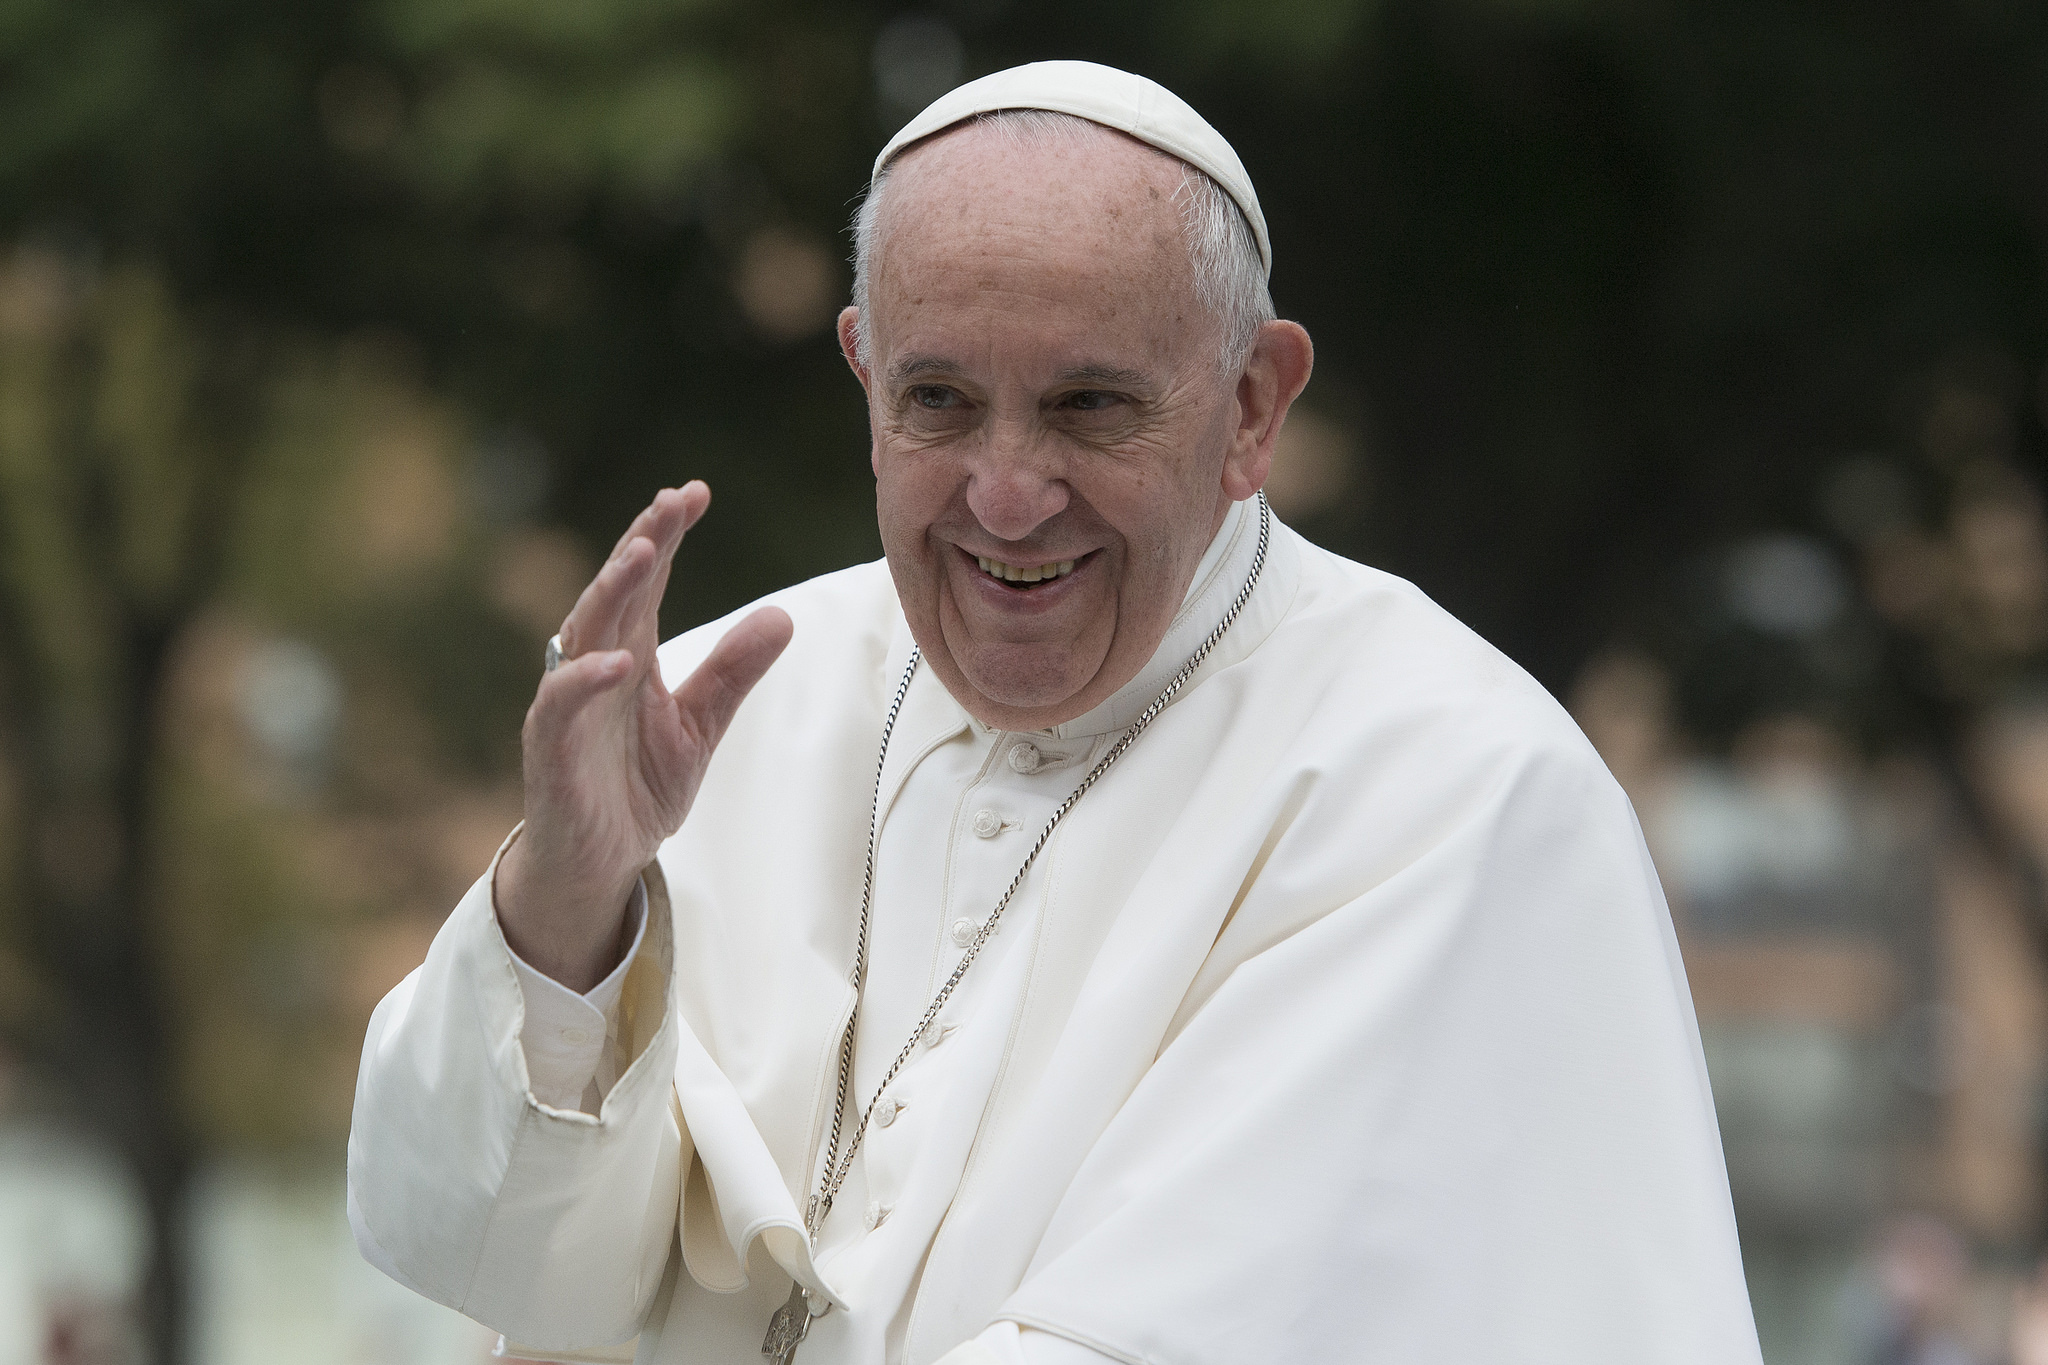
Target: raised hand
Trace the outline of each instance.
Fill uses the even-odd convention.
[[[664,489],[629,527],[560,629],[563,664],[543,677],[523,730],[525,828],[498,867],[494,899],[507,940],[523,960],[579,993],[602,979],[620,959],[623,916],[637,876],[687,815],[713,752],[743,699],[788,644],[793,624],[779,608],[763,608],[736,624],[673,694],[664,686],[657,660],[658,612],[677,546],[711,502],[708,486],[696,480],[679,489]]]

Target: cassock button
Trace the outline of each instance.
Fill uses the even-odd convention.
[[[895,1097],[891,1096],[881,1101],[875,1111],[875,1121],[878,1126],[885,1128],[894,1124],[903,1106]]]
[[[864,1219],[864,1224],[867,1230],[871,1232],[880,1226],[887,1218],[891,1211],[891,1206],[886,1206],[878,1202],[870,1202],[865,1212]]]
[[[581,1045],[589,1042],[592,1036],[589,1031],[579,1027],[570,1027],[563,1030],[561,1035],[564,1041],[572,1045]]]
[[[950,938],[956,946],[964,948],[971,944],[979,927],[973,920],[962,918],[954,922],[950,928]]]
[[[1007,758],[1008,763],[1012,770],[1020,774],[1032,774],[1042,766],[1042,757],[1039,751],[1034,745],[1027,743],[1019,743],[1010,749]]]
[[[975,835],[984,839],[990,838],[1001,832],[1003,825],[1003,817],[994,810],[985,808],[976,812],[972,822],[972,829]]]

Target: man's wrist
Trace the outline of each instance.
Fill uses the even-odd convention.
[[[521,837],[523,826],[512,837],[493,870],[492,905],[501,930],[513,952],[534,969],[581,995],[606,978],[622,960],[631,939],[630,910],[638,871],[617,887],[595,891],[551,884],[531,858],[531,841]]]

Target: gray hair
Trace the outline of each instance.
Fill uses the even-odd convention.
[[[1257,240],[1241,208],[1211,177],[1197,168],[1182,162],[1183,176],[1175,196],[1191,258],[1197,298],[1222,325],[1223,341],[1217,360],[1222,373],[1233,376],[1241,369],[1262,324],[1276,317]],[[853,305],[858,311],[856,350],[863,365],[871,365],[871,339],[868,323],[869,283],[882,190],[889,178],[893,162],[875,175],[853,220]],[[1037,109],[1017,109],[978,115],[973,122],[996,127],[1021,146],[1056,140],[1079,140],[1108,130],[1079,116]]]

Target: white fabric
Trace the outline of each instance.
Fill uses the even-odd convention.
[[[958,1346],[941,1358],[937,1365],[1102,1365],[1110,1358],[1064,1338],[1029,1329],[1021,1329],[1011,1322],[997,1322],[977,1337]]]
[[[532,1090],[538,1100],[560,1108],[577,1108],[595,1115],[622,1067],[617,1048],[617,1012],[627,973],[645,937],[646,897],[644,885],[636,882],[627,911],[629,946],[620,963],[590,991],[579,994],[537,970],[508,947],[526,1011],[520,1035]]]
[[[1235,201],[1250,224],[1268,277],[1272,270],[1272,254],[1267,228],[1252,182],[1234,148],[1194,109],[1168,89],[1144,77],[1092,62],[1060,60],[1027,64],[988,75],[962,85],[940,97],[898,131],[877,156],[873,170],[877,176],[893,157],[915,142],[975,115],[1009,109],[1037,109],[1073,115],[1117,130],[1164,151],[1203,171]]]
[[[1038,764],[1026,775],[993,761],[998,734],[964,715],[958,743],[942,746],[900,791],[889,823],[898,835],[880,842],[874,956],[890,971],[901,951],[906,962],[929,956],[927,913],[909,913],[912,906],[939,905],[942,934],[936,955],[957,963],[961,944],[946,942],[960,923],[979,923],[1013,874],[1029,840],[1103,747],[1034,746]],[[627,1060],[617,1056],[616,1010],[625,976],[645,936],[645,887],[636,883],[628,909],[631,946],[606,979],[581,996],[511,954],[525,1007],[522,1043],[535,1096],[553,1105],[594,1113]],[[884,1005],[871,1005],[858,1059],[872,1080],[886,1067],[936,988],[933,980],[914,1001],[911,987],[899,999],[877,986],[869,994],[886,997]],[[1237,551],[1229,569],[1243,579],[1252,548],[1246,503],[1231,508],[1194,572],[1182,606],[1194,620],[1212,597],[1229,550]],[[980,973],[971,974],[954,993],[949,1010],[920,1048],[922,1055],[952,1037],[1009,939],[998,935],[983,949]],[[914,1169],[918,1123],[907,1123],[887,1141],[895,1167]],[[918,1068],[923,1089],[942,1087],[956,1048]],[[1012,801],[965,803],[961,792],[1007,788]],[[866,1182],[865,1153],[857,1153],[849,1179]],[[898,1006],[878,1027],[876,1012]],[[961,877],[971,862],[978,878]]]
[[[812,1260],[797,1211],[824,1145],[880,720],[910,645],[884,564],[862,566],[775,595],[797,622],[793,645],[740,711],[683,829],[648,872],[647,939],[627,972],[619,1036],[629,1064],[595,1117],[539,1102],[528,1090],[519,984],[481,882],[452,915],[424,966],[379,1007],[366,1048],[350,1151],[351,1195],[365,1252],[412,1285],[546,1353],[638,1339],[642,1365],[751,1360],[793,1274],[832,1303],[798,1357],[817,1365],[928,1365],[969,1342],[995,1353],[1006,1322],[1118,1361],[1213,1365],[1322,1359],[1691,1364],[1757,1361],[1695,1026],[1665,909],[1627,803],[1569,721],[1540,688],[1406,584],[1317,550],[1277,525],[1265,580],[1203,671],[1063,826],[1013,904],[948,1039],[903,1072],[907,1110],[872,1135],[862,1178],[895,1202],[871,1232],[864,1197],[841,1196]],[[1250,550],[1243,521],[1146,673],[1096,712],[1044,736],[987,736],[925,670],[908,696],[883,783],[883,858],[874,995],[858,1061],[864,1099],[953,950],[933,890],[898,841],[937,840],[965,904],[981,885],[960,820],[989,804],[962,776],[1018,740],[1092,753],[1146,704],[1228,603]],[[707,652],[727,621],[665,647],[671,682]],[[951,824],[912,829],[927,781],[955,792]]]
[[[1018,742],[959,713],[952,734],[928,749],[895,796],[879,845],[869,1002],[857,1052],[855,1108],[868,1100],[942,980],[963,955],[959,926],[978,926],[1006,887],[1039,829],[1112,738],[1105,732],[1059,742],[1043,735],[1030,744],[1028,765],[1010,762]],[[1012,981],[999,964],[1029,928],[1008,914],[891,1091],[896,1117],[865,1139],[820,1239],[818,1256],[836,1278],[859,1273],[879,1243],[866,1235],[888,1220],[913,1180],[924,1203],[949,1198],[952,1182],[919,1156],[940,1097],[963,1093],[962,1112],[977,1113],[993,1077],[993,1050],[949,1047],[992,981]],[[581,997],[515,958],[527,1011],[522,1037],[534,1093],[541,1100],[593,1112],[617,1060],[598,1051],[609,1022],[604,1017],[632,960],[630,952],[603,984]],[[1219,588],[1233,591],[1248,571],[1255,530],[1241,504],[1232,508],[1195,571],[1184,605],[1188,630],[1210,622]],[[1020,1339],[1013,1325],[1000,1337],[1001,1365],[1047,1365],[1061,1361],[1103,1365],[1106,1356],[1034,1330]],[[900,1309],[889,1323],[886,1357],[899,1360],[907,1315]],[[1025,1339],[1039,1342],[1027,1357]]]

